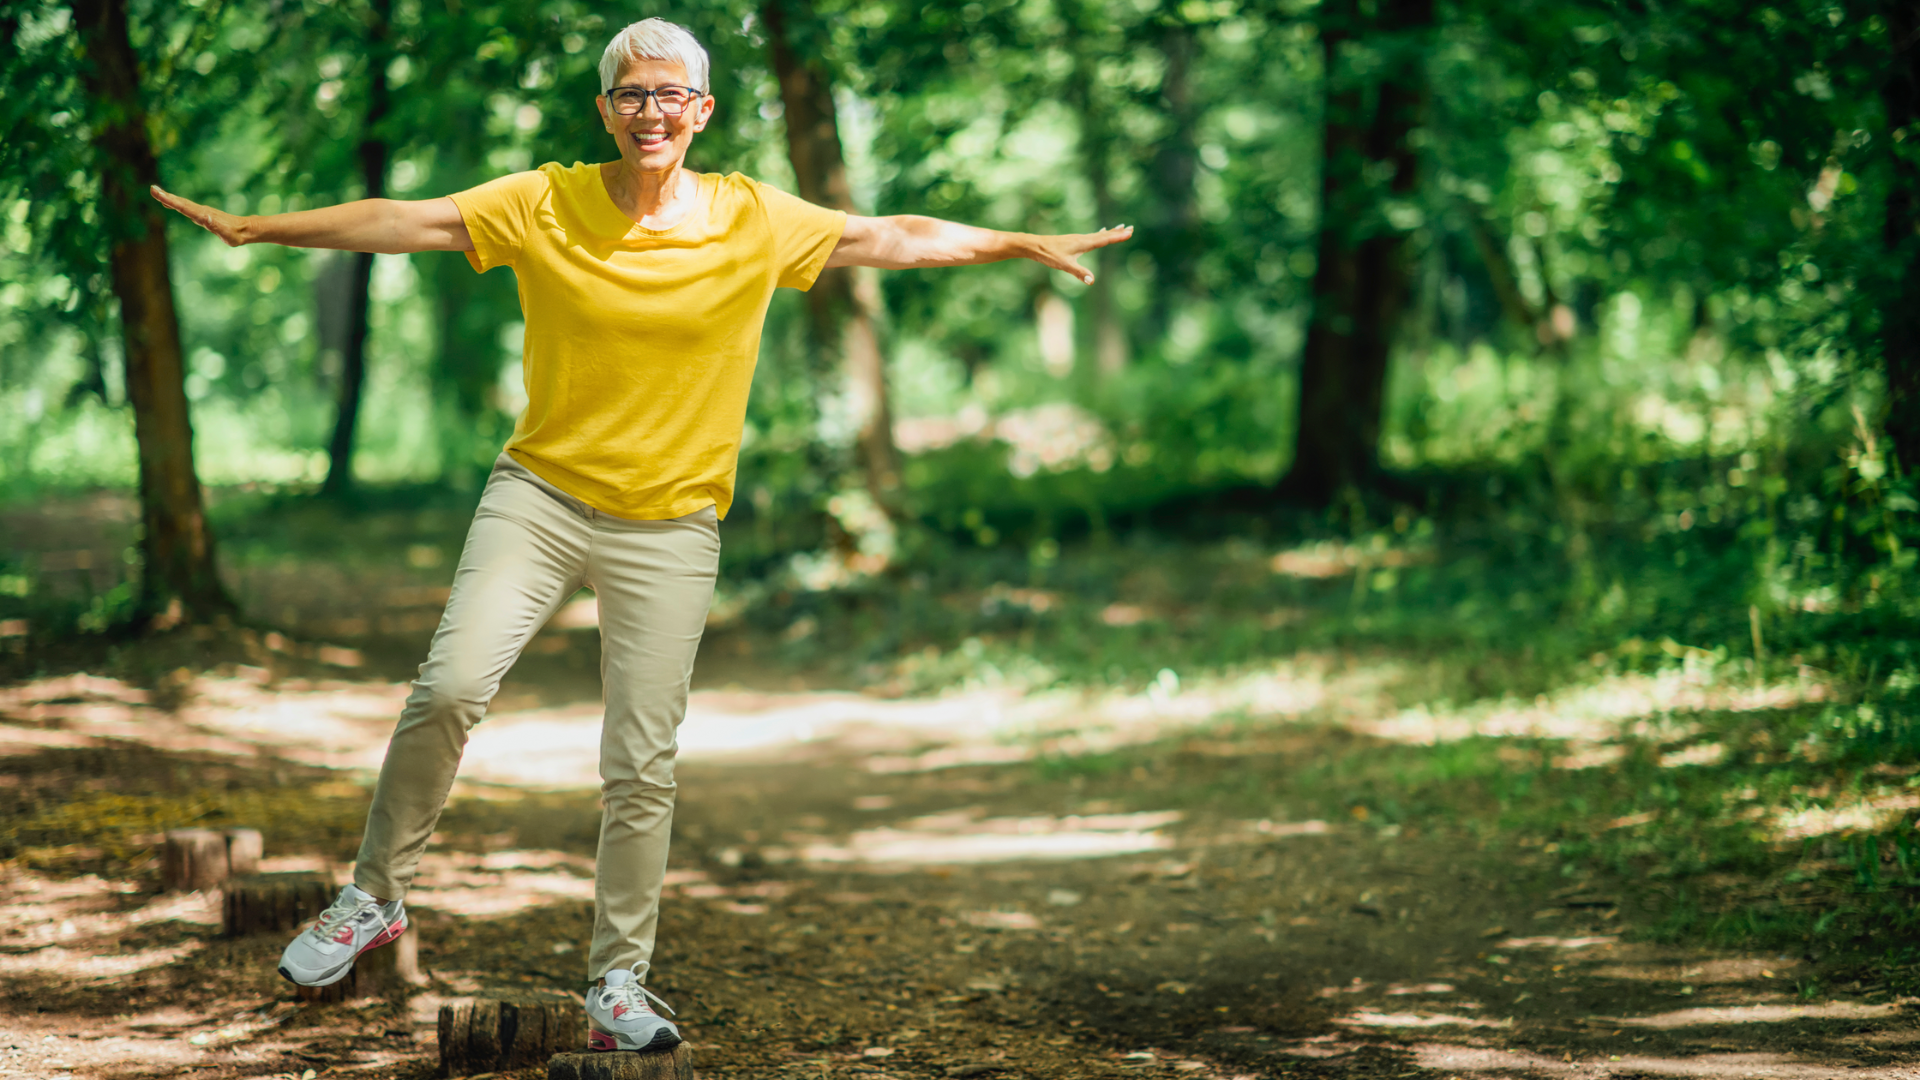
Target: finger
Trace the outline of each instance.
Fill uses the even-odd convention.
[[[1121,225],[1086,234],[1074,234],[1066,238],[1074,253],[1078,254],[1123,242],[1133,237],[1133,226]]]
[[[1066,257],[1056,264],[1056,268],[1075,277],[1084,284],[1092,284],[1095,279],[1094,274],[1071,257]]]
[[[161,188],[157,185],[152,185],[149,190],[153,197],[164,206],[177,211],[181,211],[184,200]]]
[[[149,190],[155,198],[165,206],[188,217],[199,224],[205,225],[208,218],[207,208],[175,195],[153,185]]]

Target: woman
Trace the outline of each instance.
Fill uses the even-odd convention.
[[[241,218],[153,189],[155,197],[233,245],[257,243],[389,253],[461,250],[479,273],[504,264],[516,272],[525,322],[524,366],[528,403],[487,484],[463,551],[445,613],[388,747],[353,878],[316,925],[287,946],[279,971],[298,985],[327,985],[345,977],[358,953],[396,939],[408,926],[402,901],[448,793],[468,734],[528,639],[582,585],[595,589],[600,613],[605,704],[601,756],[603,795],[587,1005],[594,1049],[663,1049],[680,1041],[676,1027],[653,1012],[643,985],[652,952],[674,800],[675,739],[718,566],[718,523],[732,502],[739,439],[765,312],[774,287],[807,289],[826,267],[916,268],[1027,258],[1091,281],[1075,257],[1131,236],[1126,226],[1086,235],[1014,235],[917,216],[866,218],[820,208],[739,175],[694,174],[683,165],[690,142],[712,119],[708,55],[683,27],[649,18],[616,34],[601,58],[598,110],[619,157],[599,166],[550,164],[445,198],[420,201],[369,200],[296,213]]]

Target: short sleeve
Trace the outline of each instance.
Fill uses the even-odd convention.
[[[533,225],[537,205],[549,192],[551,180],[541,172],[530,171],[508,175],[451,196],[474,243],[474,251],[467,253],[468,260],[478,273],[498,266],[514,264]]]
[[[770,186],[756,183],[772,231],[775,259],[778,270],[776,286],[804,290],[810,288],[826,265],[845,228],[846,212],[818,206]]]

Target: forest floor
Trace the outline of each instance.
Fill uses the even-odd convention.
[[[674,1005],[703,1077],[1307,1078],[1578,1077],[1920,1077],[1920,1016],[1912,1000],[1809,947],[1728,948],[1671,931],[1684,888],[1570,859],[1542,830],[1474,825],[1491,811],[1438,815],[1384,809],[1363,770],[1414,752],[1444,763],[1450,714],[1400,708],[1378,655],[1321,649],[1234,673],[1104,689],[976,683],[927,694],[845,679],[845,669],[768,661],[792,628],[773,635],[717,631],[704,651],[682,744],[680,807],[652,987]],[[221,938],[218,896],[157,892],[156,831],[183,823],[254,825],[268,834],[269,869],[347,873],[371,777],[428,630],[363,599],[363,618],[394,635],[325,646],[249,630],[180,632],[141,643],[50,651],[0,686],[0,815],[11,857],[0,885],[0,1078],[429,1076],[436,1066],[434,1019],[442,1001],[498,988],[583,990],[596,825],[597,682],[590,606],[536,640],[477,734],[410,903],[428,984],[403,998],[301,1006],[272,969],[283,940]],[[1650,695],[1736,715],[1819,696],[1819,684],[1737,686],[1605,676],[1478,718],[1519,760],[1537,757],[1544,724],[1557,752],[1591,753],[1602,741],[1579,725],[1641,723]],[[1723,894],[1834,906],[1813,859],[1794,876],[1723,881]],[[302,573],[308,592],[342,604],[338,588]],[[1652,819],[1614,818],[1592,828],[1626,833]]]

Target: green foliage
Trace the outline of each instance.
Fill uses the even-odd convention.
[[[1579,0],[1443,4],[1430,38],[1352,41],[1333,78],[1418,46],[1426,79],[1418,190],[1401,200],[1360,192],[1363,212],[1408,233],[1415,260],[1386,406],[1381,453],[1397,484],[1322,515],[1284,516],[1257,499],[1288,466],[1301,350],[1322,220],[1323,5],[1247,0],[1003,0],[908,6],[889,0],[820,0],[796,16],[795,36],[834,73],[855,202],[875,213],[926,213],[1022,231],[1141,225],[1135,244],[1098,255],[1096,290],[1025,263],[883,276],[884,336],[907,455],[907,513],[885,576],[850,573],[842,386],[809,360],[799,297],[775,299],[749,414],[721,601],[785,663],[828,666],[906,692],[975,684],[1141,689],[1313,656],[1399,664],[1386,689],[1404,709],[1482,709],[1612,677],[1821,682],[1831,697],[1774,709],[1693,710],[1691,745],[1723,745],[1718,764],[1663,765],[1688,746],[1635,735],[1608,766],[1559,768],[1549,741],[1474,740],[1364,751],[1299,772],[1303,800],[1397,824],[1453,812],[1462,826],[1527,835],[1578,863],[1672,880],[1669,927],[1775,941],[1843,935],[1875,918],[1908,930],[1912,847],[1880,833],[1821,843],[1799,869],[1743,815],[1753,806],[1827,811],[1920,759],[1920,659],[1912,650],[1920,492],[1884,440],[1883,325],[1902,272],[1883,235],[1898,148],[1881,97],[1891,43],[1881,11],[1861,3],[1611,5]],[[314,508],[339,361],[339,264],[314,253],[225,246],[171,222],[201,475],[232,495],[213,507],[230,569],[242,577],[283,561],[395,567],[415,548],[454,551],[462,518],[519,409],[518,313],[509,281],[444,254],[377,260],[361,503]],[[132,5],[154,140],[169,185],[238,213],[296,210],[359,196],[359,141],[386,142],[392,197],[433,198],[520,168],[605,155],[592,103],[600,45],[634,12],[585,0],[396,2],[382,48],[368,47],[373,0],[291,0],[273,5]],[[0,0],[0,234],[0,493],[18,507],[50,494],[136,483],[105,250],[124,223],[103,220],[69,9],[47,0]],[[652,12],[690,25],[712,51],[718,111],[693,164],[789,184],[781,109],[754,3],[686,0]],[[63,568],[0,549],[0,621],[28,621],[35,640],[103,631],[123,611],[133,567]],[[1718,901],[1697,882],[1732,872],[1793,875],[1850,899],[1800,907]],[[384,63],[394,108],[366,126],[372,64]],[[1133,768],[1124,754],[1045,766],[1099,777]],[[1282,554],[1327,576],[1274,572]],[[1659,828],[1607,825],[1649,813]],[[343,554],[341,529],[370,537]]]

